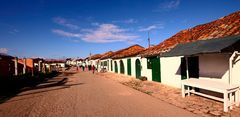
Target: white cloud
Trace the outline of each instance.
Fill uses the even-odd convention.
[[[156,9],[152,11],[158,12],[163,11],[167,11],[172,9],[176,9],[180,4],[180,0],[170,0],[172,1],[167,1],[160,4],[157,9]]]
[[[88,42],[98,42],[102,43],[111,42],[130,41],[134,39],[138,38],[138,36],[127,33],[127,30],[125,29],[120,28],[117,26],[113,24],[103,24],[99,25],[99,27],[93,30],[90,30],[82,36],[82,39]]]
[[[177,8],[180,4],[180,0],[174,0],[172,1],[166,2],[166,3],[162,5],[162,7],[168,9]]]
[[[73,38],[75,37],[76,38],[80,38],[81,36],[81,34],[73,33],[68,32],[58,29],[53,29],[52,32],[62,36]]]
[[[156,29],[160,29],[164,28],[162,24],[157,24],[159,25],[151,25],[147,27],[141,28],[139,30],[140,32],[149,31]]]
[[[6,48],[0,48],[0,53],[2,53],[7,54],[9,50]]]
[[[65,19],[61,17],[55,17],[57,18],[53,18],[53,21],[58,24],[69,28],[72,29],[79,29],[79,26],[69,23],[70,22]]]
[[[130,42],[137,38],[138,38],[138,36],[128,33],[126,29],[121,28],[116,25],[112,24],[100,24],[94,29],[82,29],[83,32],[81,33],[76,33],[64,32],[66,31],[55,29],[51,31],[59,35],[67,37],[78,38],[83,40],[87,42],[103,43],[114,42]]]

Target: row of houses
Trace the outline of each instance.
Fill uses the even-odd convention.
[[[65,67],[65,60],[50,59],[36,58],[20,58],[11,56],[6,54],[0,53],[0,78],[9,78],[9,77],[21,75],[26,74],[32,75],[39,73],[44,73],[54,71],[58,71],[63,70],[61,69]]]
[[[104,68],[109,72],[114,72],[119,74],[123,74],[139,78],[144,75],[150,81],[154,81],[174,87],[183,89],[184,98],[185,94],[185,90],[183,80],[188,79],[188,84],[192,87],[196,86],[198,88],[200,87],[206,90],[203,86],[208,87],[210,91],[223,93],[217,89],[225,86],[220,83],[226,84],[226,91],[224,90],[224,111],[227,111],[227,107],[232,106],[231,104],[226,102],[227,97],[231,97],[230,95],[239,93],[240,79],[240,40],[240,11],[238,11],[229,15],[208,23],[195,26],[195,27],[183,30],[155,46],[148,48],[144,48],[139,45],[134,45],[124,49],[119,50],[115,52],[110,51],[102,54],[93,55],[89,60],[91,65],[95,65],[98,68]],[[200,95],[216,99],[221,99],[198,93]],[[213,86],[204,86],[212,83],[216,84],[217,88]],[[239,104],[239,94],[235,99]],[[188,94],[191,92],[188,88]]]
[[[222,81],[224,82],[228,81],[229,58],[231,57],[234,51],[238,51],[238,47],[240,32],[240,12],[237,12],[230,15],[209,23],[196,26],[192,28],[185,30],[179,32],[173,36],[157,45],[149,48],[144,48],[139,45],[135,45],[119,50],[115,52],[110,51],[102,54],[98,54],[88,57],[88,64],[96,66],[99,68],[106,68],[110,72],[114,72],[132,76],[138,78],[141,76],[145,76],[151,81],[155,81],[165,83],[175,87],[181,87],[180,83],[181,79],[186,79],[186,63],[189,63],[188,67],[190,71],[189,72],[189,77],[206,78],[217,78],[216,80]],[[237,63],[234,63],[234,70],[237,66]],[[173,81],[169,80],[174,77]]]

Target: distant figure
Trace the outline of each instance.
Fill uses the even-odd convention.
[[[85,68],[83,65],[82,68],[83,72]]]
[[[93,66],[89,65],[88,66],[88,70],[91,71],[91,67]]]
[[[93,64],[92,68],[92,72],[94,75],[95,70],[95,66]]]

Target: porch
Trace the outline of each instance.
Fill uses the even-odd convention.
[[[183,61],[186,67],[181,66],[181,72],[184,72],[185,76],[182,81],[182,97],[184,98],[186,93],[189,97],[191,93],[194,94],[209,98],[223,102],[224,112],[227,112],[229,107],[232,109],[234,105],[239,106],[239,88],[240,84],[239,79],[239,72],[235,72],[239,70],[239,67],[233,67],[235,66],[239,66],[239,58],[240,53],[238,52],[240,49],[240,36],[233,36],[229,37],[214,39],[197,41],[184,44],[179,44],[169,52],[163,55],[168,57],[171,56],[184,56]],[[202,90],[206,90],[212,92],[219,93],[223,95],[222,97],[218,97],[201,91]],[[207,55],[212,55],[212,59],[202,59],[199,62],[199,58]],[[221,56],[215,56],[219,54]],[[197,91],[194,89],[198,89]]]

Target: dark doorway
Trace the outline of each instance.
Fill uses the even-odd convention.
[[[118,73],[118,68],[117,63],[118,62],[114,61],[115,73]]]
[[[141,76],[141,64],[139,59],[137,59],[135,63],[136,77],[137,78],[139,79]]]
[[[186,61],[187,63],[188,61],[188,67],[189,77],[192,78],[199,78],[199,57],[198,56],[194,57],[187,57],[187,62],[186,59],[186,57],[182,58],[181,59],[181,76],[182,80],[187,78],[187,74],[186,71],[187,67],[186,66]]]
[[[192,78],[199,78],[199,57],[188,57],[188,63],[189,77]]]
[[[125,73],[124,69],[124,65],[122,60],[120,60],[120,73],[123,74]]]

